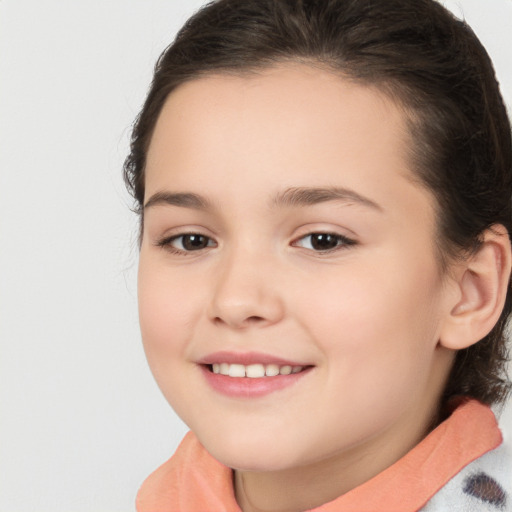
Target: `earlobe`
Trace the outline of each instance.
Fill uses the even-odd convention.
[[[477,252],[466,259],[458,270],[455,285],[457,289],[456,302],[450,307],[441,332],[440,344],[446,348],[454,350],[464,349],[476,343],[485,337],[492,329],[498,320],[503,309],[509,284],[511,269],[511,245],[507,230],[501,225],[495,225],[483,233],[482,243]]]

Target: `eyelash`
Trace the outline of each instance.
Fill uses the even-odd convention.
[[[337,233],[324,232],[318,231],[320,232],[313,232],[303,236],[294,241],[291,245],[297,246],[299,242],[308,238],[312,239],[311,238],[315,236],[320,237],[332,237],[336,243],[334,247],[321,250],[315,250],[312,243],[310,243],[311,249],[307,248],[305,249],[312,250],[318,254],[329,254],[340,250],[344,250],[351,246],[357,245],[356,241],[345,236]]]
[[[216,245],[213,239],[200,233],[185,233],[183,234],[166,237],[156,242],[157,246],[165,249],[173,254],[176,254],[182,256],[189,256],[202,251],[210,247],[215,247]],[[356,241],[345,236],[336,233],[324,232],[317,232],[309,233],[293,241],[291,245],[296,247],[300,247],[299,242],[306,239],[314,236],[323,237],[330,237],[334,238],[336,245],[333,247],[321,250],[315,250],[312,243],[310,242],[311,248],[305,248],[306,250],[310,250],[318,254],[329,254],[340,250],[344,250],[351,246],[357,245]],[[183,239],[186,237],[199,237],[202,239],[206,239],[207,243],[206,247],[201,247],[195,250],[180,249],[173,246],[173,242],[182,239],[181,244],[183,248]],[[215,245],[209,245],[212,241]]]
[[[166,237],[156,242],[157,246],[165,249],[173,254],[184,256],[188,256],[201,251],[208,247],[210,243],[214,240],[207,236],[200,233],[183,233],[183,234]],[[199,237],[207,240],[207,245],[203,248],[192,250],[180,249],[173,246],[172,243],[186,237]],[[183,248],[183,240],[182,240],[181,244]]]

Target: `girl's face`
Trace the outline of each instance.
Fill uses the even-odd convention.
[[[359,86],[317,68],[288,64],[250,75],[236,77],[224,75],[198,79],[185,84],[170,95],[159,118],[148,153],[143,236],[139,272],[140,322],[145,349],[153,374],[170,404],[217,459],[233,468],[257,471],[273,471],[321,463],[356,461],[372,471],[399,458],[424,435],[433,418],[453,356],[438,343],[455,294],[448,278],[442,275],[436,259],[434,201],[430,193],[414,180],[406,157],[410,142],[402,111],[373,88]]]

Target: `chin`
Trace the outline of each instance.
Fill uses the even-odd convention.
[[[296,450],[288,450],[270,437],[265,440],[259,439],[248,439],[246,435],[245,438],[230,438],[226,439],[218,437],[212,440],[199,438],[203,445],[212,456],[224,465],[236,470],[260,472],[278,471],[293,467],[299,464]]]
[[[285,470],[296,466],[292,463],[288,464],[281,459],[278,460],[270,454],[270,451],[262,451],[260,447],[257,453],[239,453],[235,454],[227,453],[220,453],[214,456],[217,460],[226,466],[234,470],[253,472],[275,472]]]

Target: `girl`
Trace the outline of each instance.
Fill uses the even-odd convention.
[[[142,336],[149,364],[165,397],[191,429],[173,457],[146,480],[137,497],[138,512],[261,511],[333,511],[502,510],[510,506],[511,464],[489,405],[503,403],[510,387],[504,369],[506,351],[504,329],[510,310],[512,152],[510,126],[489,58],[470,28],[432,0],[221,0],[211,3],[191,18],[158,61],[151,89],[135,125],[125,175],[140,213],[139,305]]]

